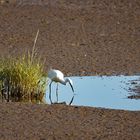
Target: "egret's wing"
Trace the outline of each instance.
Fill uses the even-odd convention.
[[[64,81],[64,76],[62,72],[58,70],[50,70],[48,73],[48,77],[52,80],[57,82],[62,81]]]

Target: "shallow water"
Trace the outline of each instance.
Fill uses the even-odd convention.
[[[136,85],[131,84],[133,80],[134,81],[136,81],[138,85],[140,82],[139,83],[140,76],[101,76],[103,77],[97,76],[85,76],[83,77],[70,77],[73,81],[75,93],[76,94],[73,102],[72,105],[85,106],[100,107],[114,109],[133,110],[140,110],[140,100],[132,99],[128,99],[127,97],[132,94],[132,91],[128,90]],[[61,102],[65,101],[68,103],[69,103],[73,95],[73,93],[70,86],[67,84],[66,86],[59,84],[59,102]],[[56,83],[53,83],[52,86],[52,99],[54,103],[56,100],[55,90],[56,88]],[[48,96],[49,94],[49,88],[46,93],[46,101],[50,103]]]

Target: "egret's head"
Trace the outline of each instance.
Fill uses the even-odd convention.
[[[69,78],[67,78],[66,81],[67,82],[69,83],[71,87],[73,92],[74,92],[73,83],[71,79]]]

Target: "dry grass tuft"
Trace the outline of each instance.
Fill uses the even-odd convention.
[[[34,44],[31,52],[28,52],[28,54],[23,54],[23,55],[16,58],[10,58],[12,57],[5,58],[1,58],[0,61],[0,81],[1,99],[10,102],[8,101],[13,101],[18,102],[16,101],[31,102],[36,102],[34,103],[40,102],[44,102],[44,98],[47,85],[47,78],[45,73],[44,72],[44,65],[45,64],[41,63],[40,58],[36,56],[36,51],[35,46],[39,32],[39,29],[34,40]]]

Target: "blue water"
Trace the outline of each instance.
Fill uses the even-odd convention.
[[[73,81],[75,93],[76,94],[73,102],[72,105],[85,106],[98,107],[114,109],[129,110],[140,110],[140,100],[130,99],[127,98],[127,95],[128,96],[133,92],[129,90],[129,88],[133,88],[134,85],[131,84],[132,80],[135,81],[139,84],[140,82],[139,83],[140,76],[101,76],[103,77],[97,76],[87,76],[83,77],[70,77]],[[73,93],[68,83],[66,86],[59,84],[59,102],[61,102],[65,101],[68,103],[69,103],[73,95]],[[55,92],[56,87],[56,83],[53,83],[52,86],[52,99],[54,103],[56,100],[56,90]],[[50,103],[48,96],[49,94],[49,88],[47,88],[46,97],[47,102]]]

